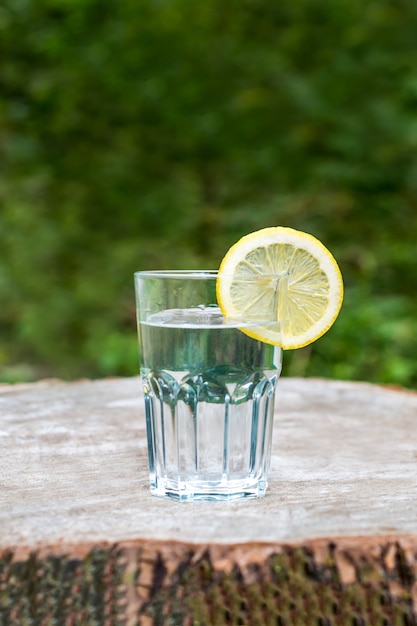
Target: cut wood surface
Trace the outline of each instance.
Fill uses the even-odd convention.
[[[70,383],[46,382],[30,385],[0,386],[0,435],[1,527],[0,546],[21,545],[55,541],[116,541],[141,537],[202,542],[283,541],[340,535],[416,532],[417,508],[417,394],[364,384],[307,379],[281,379],[278,386],[269,490],[264,498],[231,503],[176,503],[149,496],[143,397],[139,378]]]
[[[277,391],[270,482],[266,497],[231,503],[182,503],[154,498],[149,495],[144,410],[140,378],[69,382],[54,381],[0,387],[0,624],[200,624],[416,624],[417,608],[417,393],[367,384],[311,379],[281,378]]]

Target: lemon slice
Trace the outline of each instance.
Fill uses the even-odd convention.
[[[340,270],[333,256],[319,240],[309,234],[286,227],[270,227],[246,235],[230,248],[221,262],[216,285],[218,304],[225,318],[242,320],[241,330],[251,337],[287,349],[301,348],[318,339],[330,328],[338,316],[343,300],[343,283]]]

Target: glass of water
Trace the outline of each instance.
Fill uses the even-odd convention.
[[[135,282],[141,375],[144,390],[151,494],[182,501],[203,500],[231,500],[264,495],[267,486],[270,461],[276,383],[281,371],[282,353],[281,348],[256,340],[243,331],[256,331],[256,325],[279,325],[274,310],[264,312],[261,319],[225,319],[216,300],[217,271],[143,271],[135,273]],[[241,276],[241,281],[274,280],[279,291],[280,276],[262,277]]]

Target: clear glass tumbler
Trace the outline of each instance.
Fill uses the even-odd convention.
[[[216,281],[219,275],[214,271],[144,271],[135,273],[140,365],[145,401],[150,479],[150,490],[153,495],[181,500],[227,500],[264,495],[267,486],[270,457],[276,383],[281,371],[282,357],[281,349],[250,337],[242,331],[260,324],[277,324],[276,313],[265,311],[261,319],[224,319],[216,301]],[[246,276],[241,279],[250,283],[260,279]],[[282,277],[274,276],[273,280],[279,282]]]

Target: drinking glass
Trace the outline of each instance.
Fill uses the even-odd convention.
[[[144,392],[150,481],[150,490],[153,495],[182,501],[201,500],[231,500],[264,495],[267,486],[270,461],[276,383],[281,371],[282,353],[280,348],[257,340],[243,331],[256,332],[256,325],[279,325],[275,306],[252,319],[248,316],[224,318],[216,300],[216,282],[220,275],[215,271],[188,271],[143,271],[135,273],[135,285],[141,374]],[[232,279],[243,281],[249,297],[256,281],[265,280],[265,276],[243,276]],[[279,295],[281,276],[268,277]]]

